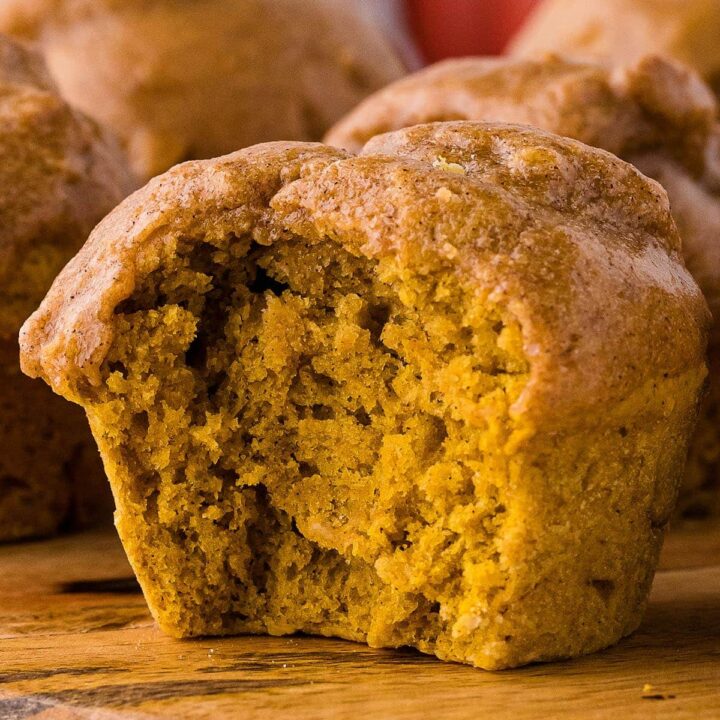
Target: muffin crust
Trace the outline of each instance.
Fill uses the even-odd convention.
[[[641,171],[661,182],[669,195],[672,209],[682,237],[685,262],[704,293],[714,317],[720,317],[720,132],[716,103],[709,89],[692,73],[669,61],[649,56],[632,66],[613,70],[597,63],[574,61],[554,54],[539,59],[473,58],[443,62],[401,80],[367,99],[328,133],[327,142],[356,152],[374,135],[428,121],[460,119],[525,123],[605,149],[636,165]],[[710,336],[710,388],[690,452],[678,514],[693,517],[720,513],[720,324],[716,324]]]
[[[116,524],[153,612],[164,630],[174,635],[308,632],[365,641],[375,646],[411,645],[444,658],[494,669],[588,652],[615,642],[639,623],[705,378],[706,305],[680,258],[680,245],[664,192],[632,167],[601,151],[535,130],[474,122],[418,127],[374,139],[359,157],[317,144],[268,143],[211,161],[185,163],[151,182],[107,217],[60,276],[22,332],[23,368],[87,410],[117,501]]]

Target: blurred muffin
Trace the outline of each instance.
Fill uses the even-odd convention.
[[[720,93],[720,0],[603,0],[596,2],[578,2],[574,0],[545,0],[535,12],[510,46],[510,53],[530,56],[545,52],[556,51],[575,56],[606,57],[619,64],[632,63],[650,53],[664,54],[681,61],[697,70],[713,88],[716,93]]]
[[[470,58],[443,62],[395,83],[363,102],[327,134],[328,143],[355,151],[374,135],[428,121],[462,119],[500,121],[530,124],[607,150],[629,161],[663,184],[669,194],[673,213],[681,233],[686,264],[704,292],[715,317],[720,319],[720,136],[716,103],[710,90],[693,74],[670,61],[649,57],[632,66],[612,71],[598,64],[549,56],[538,60]],[[720,513],[720,323],[716,323],[710,338],[711,384],[689,455],[679,512],[691,516]]]
[[[0,35],[0,279],[0,537],[0,541],[53,533],[63,522],[87,522],[110,507],[106,480],[83,413],[20,373],[17,334],[22,323],[37,306],[59,271],[81,246],[93,226],[132,189],[132,179],[119,149],[91,122],[73,110],[59,97],[39,57]]]
[[[75,106],[114,130],[124,143],[135,172],[146,179],[183,160],[217,156],[257,142],[280,139],[320,139],[325,129],[366,95],[403,74],[404,67],[367,6],[350,0],[152,0],[5,0],[0,6],[0,30],[39,43],[63,95]]]

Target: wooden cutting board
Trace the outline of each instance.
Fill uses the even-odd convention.
[[[438,661],[413,651],[377,651],[353,643],[304,637],[282,638],[249,637],[178,641],[163,636],[153,624],[114,533],[109,530],[47,541],[0,547],[0,720],[104,720],[153,718],[194,719],[216,718],[320,720],[327,718],[452,718],[457,720],[549,718],[624,718],[720,719],[720,526],[688,528],[671,536],[665,548],[662,570],[657,575],[646,619],[639,631],[610,650],[577,660],[493,673]]]

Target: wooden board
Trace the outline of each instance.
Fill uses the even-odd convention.
[[[244,720],[358,718],[468,718],[616,718],[720,718],[720,527],[695,527],[676,532],[665,546],[663,569],[656,577],[648,613],[640,631],[612,649],[577,660],[494,673],[441,662],[412,651],[377,651],[352,643],[304,637],[282,638],[249,637],[180,641],[165,638],[153,625],[116,538],[110,530],[41,542],[0,547],[0,720],[107,720],[240,718]]]

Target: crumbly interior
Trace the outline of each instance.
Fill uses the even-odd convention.
[[[452,273],[415,274],[391,260],[377,261],[354,255],[328,239],[312,245],[295,236],[266,244],[230,234],[220,239],[177,239],[167,244],[159,265],[116,310],[114,344],[102,368],[105,383],[87,410],[100,445],[128,514],[117,519],[125,542],[142,544],[142,573],[166,629],[176,635],[303,631],[365,640],[374,645],[412,645],[443,654],[439,645],[466,636],[505,580],[498,567],[497,540],[509,511],[503,450],[513,435],[510,408],[527,382],[528,369],[517,324],[463,287]]]

